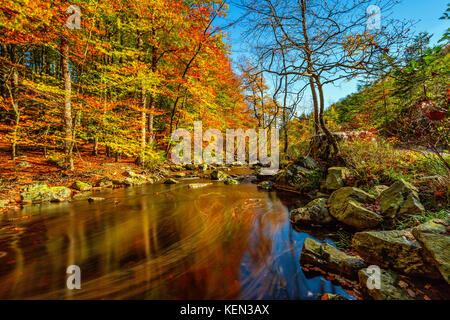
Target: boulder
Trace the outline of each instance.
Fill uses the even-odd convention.
[[[300,259],[300,263],[302,266],[307,265],[314,265],[326,271],[329,271],[353,279],[357,279],[358,271],[368,265],[360,258],[355,256],[351,256],[343,252],[327,243],[321,243],[307,237],[304,242]]]
[[[93,202],[97,202],[105,200],[105,198],[97,197],[89,197],[88,200],[88,202],[92,203]]]
[[[446,227],[443,221],[433,220],[414,228],[412,232],[414,236],[424,249],[425,258],[436,266],[439,271],[446,282],[450,284],[450,236],[448,233],[448,223]]]
[[[375,300],[413,300],[411,296],[407,292],[407,291],[399,286],[400,278],[395,272],[388,270],[380,269],[381,272],[379,282],[379,287],[373,286],[368,287],[368,282],[373,274],[368,272],[368,269],[361,269],[358,274],[360,287],[362,291],[366,296],[370,297]]]
[[[435,279],[439,279],[440,275],[434,266],[427,262],[423,257],[424,253],[422,249],[409,230],[395,230],[393,231],[376,231],[356,233],[352,240],[352,245],[363,259],[370,263],[384,268],[393,269],[402,273],[410,275],[427,277]]]
[[[113,187],[113,182],[110,178],[106,177],[103,177],[96,185],[97,187],[104,188],[108,188]]]
[[[236,179],[228,178],[223,182],[227,185],[236,185],[240,184],[240,181]]]
[[[221,181],[222,181],[228,178],[228,175],[223,172],[219,170],[214,170],[210,175],[212,180]]]
[[[0,200],[0,210],[4,209],[9,203],[9,200]]]
[[[376,198],[360,189],[352,187],[344,187],[332,193],[328,201],[329,209],[331,216],[343,223],[359,230],[369,229],[377,226],[382,222],[383,218],[378,214],[364,207],[364,204],[369,203],[374,203]]]
[[[257,187],[259,189],[270,191],[273,190],[274,186],[274,183],[270,181],[264,181],[260,183],[259,183]]]
[[[328,169],[328,173],[325,184],[326,189],[331,190],[336,190],[341,188],[344,187],[346,178],[348,177],[350,173],[349,169],[348,169],[344,167],[332,167]]]
[[[378,185],[374,187],[371,193],[378,198],[379,196],[380,198],[381,193],[388,189],[389,189],[389,187],[385,185]]]
[[[80,191],[90,191],[92,188],[93,187],[89,184],[81,181],[77,181],[73,183],[72,188],[72,189]]]
[[[193,171],[197,169],[197,166],[193,164],[187,164],[183,167],[187,170]]]
[[[197,189],[206,187],[212,185],[212,183],[196,183],[192,184],[189,184],[189,188],[192,189]]]
[[[389,218],[400,217],[407,214],[410,215],[418,215],[422,214],[425,210],[419,199],[418,190],[414,186],[404,180],[400,180],[395,182],[391,187],[382,192],[379,198],[381,203],[382,211],[384,216]]]
[[[23,203],[29,203],[52,202],[60,202],[70,200],[72,192],[69,188],[65,187],[49,187],[46,182],[34,182],[36,183],[29,184],[23,187],[23,190],[21,194],[21,198]]]
[[[140,185],[145,184],[150,182],[146,176],[141,174],[138,174],[131,170],[129,170],[125,173],[127,173],[128,177],[124,179],[123,184],[124,184],[128,186]]]
[[[309,203],[304,207],[293,210],[290,215],[290,219],[293,223],[301,225],[301,224],[314,225],[325,225],[330,223],[334,221],[334,218],[330,215],[327,206],[327,198],[318,198]]]
[[[172,178],[168,178],[170,179],[165,180],[164,184],[169,185],[177,184],[180,183],[176,180]]]
[[[291,187],[297,190],[305,190],[318,189],[320,186],[320,182],[323,177],[324,173],[322,169],[315,160],[310,157],[301,157],[295,161],[291,164],[286,167],[280,174],[276,175],[275,180],[278,186],[285,188],[286,186]]]
[[[31,167],[31,164],[28,162],[26,161],[22,161],[18,163],[17,166],[23,168],[27,168]]]

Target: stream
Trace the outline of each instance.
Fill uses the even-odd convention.
[[[157,184],[95,192],[95,196],[106,200],[90,203],[86,200],[28,206],[16,211],[11,211],[0,216],[0,299],[316,299],[318,294],[335,293],[354,299],[341,288],[321,276],[307,277],[300,268],[299,259],[304,239],[312,235],[294,230],[289,220],[289,210],[299,205],[296,195],[258,190],[256,185],[247,180],[241,184],[228,186],[219,181],[198,189],[188,188],[191,183],[212,183],[206,180],[184,180],[176,185]],[[67,268],[72,264],[81,268],[81,290],[66,289]],[[334,243],[324,235],[319,239]]]

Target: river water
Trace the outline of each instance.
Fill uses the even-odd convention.
[[[308,278],[301,269],[299,260],[304,238],[313,236],[294,230],[289,220],[289,209],[294,206],[293,195],[261,191],[253,184],[247,181],[240,185],[227,186],[220,182],[198,189],[189,189],[189,183],[208,182],[187,180],[177,185],[159,184],[97,192],[94,196],[105,197],[104,201],[90,203],[86,200],[63,203],[28,206],[19,211],[11,211],[0,216],[0,299],[315,299],[320,293],[337,293],[351,298],[343,289],[320,276]],[[71,265],[78,265],[81,270],[81,290],[68,290],[66,268]],[[333,243],[325,236],[320,239]]]

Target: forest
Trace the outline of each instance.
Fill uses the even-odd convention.
[[[81,0],[74,3],[60,0],[4,0],[0,2],[0,299],[123,299],[416,300],[450,300],[450,114],[450,27],[438,35],[419,29],[413,19],[398,18],[398,10],[416,5],[394,0],[301,0],[297,1],[261,0]],[[194,131],[197,122],[203,131],[224,133],[231,129],[245,132],[240,144],[231,147],[232,164],[222,159],[212,162],[202,161],[178,164],[170,157],[180,144],[172,138],[178,130]],[[450,5],[431,3],[434,18],[425,22],[442,28],[449,18]],[[73,264],[83,271],[82,288],[68,286],[66,269]],[[259,145],[258,151],[252,143],[251,129],[261,138],[276,132],[279,140]],[[273,174],[265,175],[267,148],[272,159],[279,152],[279,167]],[[218,137],[200,140],[200,148],[213,146]],[[246,47],[243,55],[232,40],[240,32],[239,47]],[[239,152],[249,150],[249,157],[239,162]],[[223,155],[224,143],[212,153]],[[348,89],[357,82],[357,90]]]

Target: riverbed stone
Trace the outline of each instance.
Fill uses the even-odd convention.
[[[424,258],[424,251],[409,230],[396,230],[392,231],[373,231],[356,233],[352,240],[352,245],[361,257],[369,263],[388,269],[393,269],[399,272],[410,275],[427,277],[435,279],[439,279],[440,275],[436,268],[426,260]]]
[[[389,189],[389,186],[383,185],[379,185],[375,186],[372,190],[371,193],[378,198],[382,193],[383,192],[388,189]]]
[[[129,170],[125,173],[129,176],[123,180],[123,184],[124,184],[128,186],[133,186],[146,184],[150,182],[148,178],[144,175],[135,173],[134,171],[130,170]]]
[[[382,210],[384,216],[389,218],[400,217],[406,215],[419,215],[424,213],[425,209],[421,203],[420,200],[417,188],[416,188],[411,184],[403,180],[398,180],[400,181],[395,182],[392,186],[381,193],[379,198]]]
[[[329,224],[335,220],[329,213],[327,206],[327,198],[319,198],[314,200],[309,203],[304,207],[296,209],[291,212],[290,217],[291,221],[295,224],[302,225],[302,224],[311,225],[324,225]]]
[[[379,286],[376,285],[376,283],[371,282],[371,276],[374,276],[373,271],[368,271],[368,267],[360,270],[358,274],[360,287],[364,295],[371,298],[375,300],[414,300],[407,292],[407,291],[400,286],[399,283],[401,279],[398,274],[390,270],[379,269],[381,273],[380,272],[380,277]]]
[[[0,200],[0,210],[4,209],[9,203],[9,200]]]
[[[89,183],[87,183],[80,181],[75,181],[72,186],[72,190],[73,189],[80,191],[89,191],[93,188],[92,187]]]
[[[316,266],[326,271],[330,271],[339,275],[354,279],[357,279],[358,271],[368,265],[359,257],[349,255],[327,243],[321,243],[310,238],[306,238],[302,250],[300,261],[301,265],[311,265]]]
[[[339,221],[347,225],[359,230],[369,229],[377,226],[382,222],[383,218],[378,214],[364,207],[364,204],[368,203],[370,204],[375,202],[375,197],[367,193],[360,189],[352,187],[344,187],[332,193],[328,201],[329,211],[332,216]]]
[[[274,183],[271,181],[264,181],[260,183],[259,183],[257,187],[259,189],[270,191],[273,190],[274,186]]]
[[[113,180],[107,177],[103,177],[96,185],[97,187],[104,188],[108,188],[113,187]]]
[[[210,176],[212,180],[221,181],[222,181],[228,178],[228,175],[222,171],[218,170],[214,170],[211,174]]]
[[[31,164],[28,162],[26,161],[22,161],[18,163],[17,166],[23,168],[27,168],[31,167]]]
[[[168,185],[172,185],[177,184],[180,182],[172,178],[170,178],[166,180],[165,179],[164,184]]]
[[[228,178],[223,182],[227,185],[236,185],[240,184],[240,181],[236,179],[230,178]]]
[[[98,197],[89,197],[88,200],[88,202],[92,203],[93,202],[98,202],[106,200],[104,199],[106,198]]]
[[[206,187],[212,185],[212,183],[192,183],[194,184],[189,184],[189,188],[192,189],[198,189]]]
[[[448,232],[449,224],[441,220],[433,220],[416,227],[411,230],[414,236],[424,249],[425,257],[435,265],[446,282],[450,284],[450,236]]]
[[[52,202],[60,202],[70,200],[72,192],[69,188],[65,187],[49,187],[46,182],[36,182],[31,184],[25,185],[22,190],[21,197],[23,203],[29,203]]]
[[[328,169],[328,173],[325,184],[326,189],[331,190],[336,190],[341,188],[345,186],[345,181],[350,174],[350,170],[345,167],[331,167]]]

